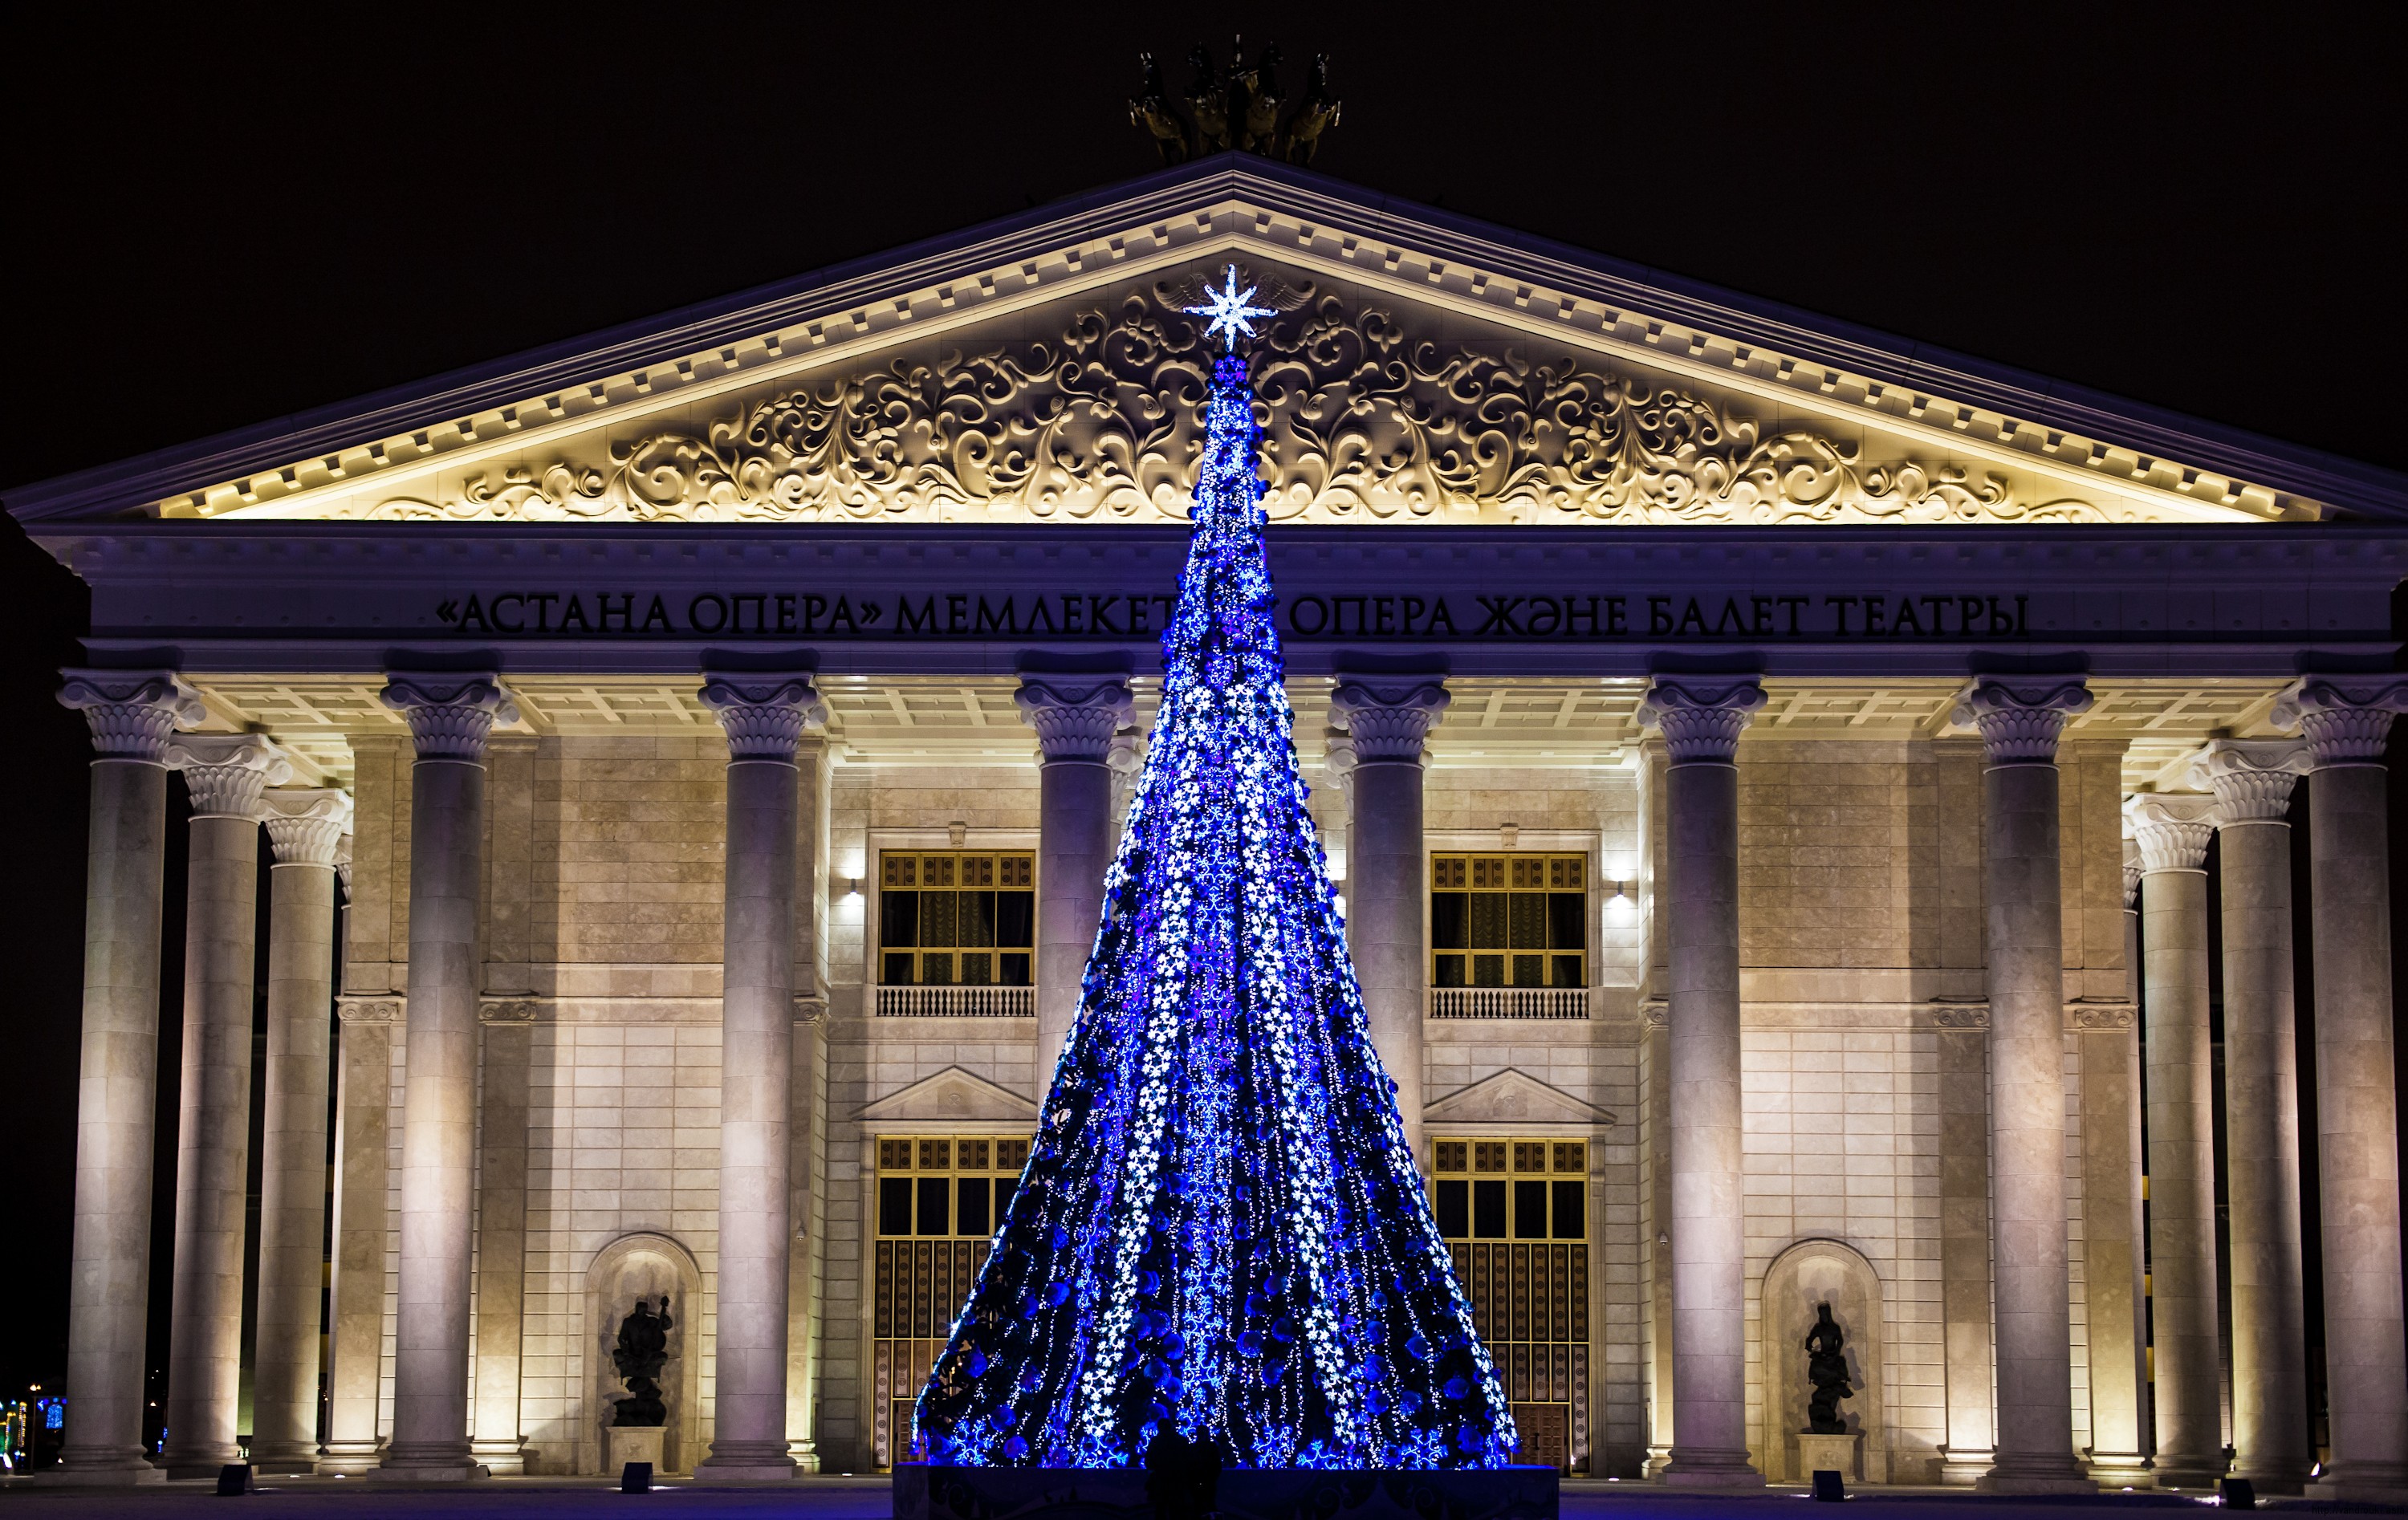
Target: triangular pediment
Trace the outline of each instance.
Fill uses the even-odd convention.
[[[1520,1070],[1509,1068],[1438,1098],[1425,1106],[1425,1126],[1498,1125],[1555,1125],[1611,1126],[1617,1122],[1612,1113]]]
[[[263,517],[451,522],[1146,522],[1183,515],[1210,351],[1178,305],[1207,276],[1233,265],[1283,309],[1253,351],[1274,519],[1320,522],[1715,524],[2267,521],[2315,519],[2335,504],[2381,514],[2404,509],[2399,480],[1967,361],[1477,223],[1246,155],[1226,155],[892,253],[351,404],[12,493],[10,509],[28,520]]]
[[[858,1111],[863,1122],[924,1124],[994,1123],[1035,1127],[1039,1108],[1034,1101],[956,1066],[949,1067],[869,1103]]]

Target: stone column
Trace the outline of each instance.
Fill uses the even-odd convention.
[[[192,806],[187,896],[182,1040],[165,1445],[160,1459],[170,1478],[214,1477],[222,1466],[236,1461],[240,1372],[260,812],[263,788],[290,775],[290,762],[263,737],[241,736],[180,736],[167,745],[167,762],[186,775]]]
[[[722,1033],[723,1084],[717,1302],[715,1430],[710,1455],[696,1470],[705,1479],[786,1479],[796,1473],[786,1429],[792,1201],[789,1169],[794,1053],[796,917],[797,907],[798,753],[805,729],[825,723],[826,709],[805,675],[719,676],[705,682],[700,700],[717,713],[729,739]]]
[[[2143,857],[2142,924],[2144,991],[2149,1224],[2155,1381],[2156,1475],[2159,1487],[2211,1487],[2225,1470],[2220,1387],[2221,1367],[2213,1162],[2214,1117],[2205,856],[2216,825],[2215,800],[2208,796],[2141,794],[2127,799],[2126,815]]]
[[[2408,1348],[2404,1348],[2394,1046],[2385,743],[2394,715],[2408,709],[2408,679],[2311,676],[2286,693],[2273,710],[2277,727],[2300,727],[2312,752],[2311,854],[2321,1228],[2331,1460],[2310,1491],[2316,1498],[2396,1502],[2408,1498]]]
[[[1036,966],[1037,1029],[1033,1083],[1037,1101],[1044,1101],[1081,999],[1084,970],[1096,936],[1102,910],[1103,883],[1114,849],[1112,752],[1115,735],[1130,717],[1134,700],[1125,682],[1117,677],[1082,686],[1032,678],[1024,681],[1015,696],[1024,720],[1038,732],[1040,747],[1040,831]]]
[[[320,1452],[317,1435],[335,943],[336,869],[341,840],[350,828],[351,798],[339,790],[280,790],[265,794],[263,817],[273,851],[261,1215],[251,1455],[254,1464],[284,1471],[310,1470]]]
[[[2315,1459],[2309,1440],[2301,1244],[2290,836],[2286,811],[2296,778],[2309,767],[2308,748],[2299,740],[2215,740],[2193,769],[2193,782],[2213,788],[2218,807],[2223,962],[2234,1471],[2267,1492],[2300,1493]]]
[[[93,738],[86,883],[86,924],[69,1312],[64,1480],[80,1483],[136,1483],[161,1478],[145,1451],[143,1424],[165,811],[165,748],[177,724],[199,722],[206,712],[197,695],[174,674],[69,668],[59,700],[86,716]]]
[[[2143,872],[2138,843],[2126,835],[2123,844],[2124,935],[2127,978],[2123,1005],[2077,1005],[2071,1011],[2082,1093],[2082,1250],[2086,1288],[2090,1443],[2084,1454],[2089,1476],[2107,1487],[2143,1486],[2149,1483],[2147,1345],[2143,1328],[2143,1248],[2141,1091],[2136,1020],[2141,964],[2138,895]]]
[[[1734,758],[1740,733],[1766,699],[1756,677],[1655,679],[1640,710],[1641,726],[1660,729],[1670,759],[1667,775],[1669,881],[1663,897],[1670,944],[1668,1053],[1671,1234],[1672,1445],[1663,1483],[1719,1486],[1758,1485],[1763,1480],[1748,1462],[1746,1426],[1739,888],[1738,777]]]
[[[467,1390],[480,958],[478,910],[482,890],[486,743],[494,724],[515,722],[518,710],[492,675],[394,674],[383,692],[383,702],[407,719],[417,756],[412,769],[408,988],[406,1001],[400,1242],[392,1434],[374,1479],[395,1482],[447,1482],[483,1476],[469,1451]]]
[[[1394,683],[1341,679],[1331,695],[1331,723],[1350,734],[1355,759],[1347,788],[1351,801],[1345,898],[1349,946],[1376,1051],[1394,1086],[1404,1133],[1419,1165],[1430,1164],[1424,1146],[1425,1027],[1427,967],[1423,774],[1424,740],[1452,699],[1436,679],[1406,678]]]
[[[395,1028],[402,1021],[402,1000],[393,996],[345,996],[337,1003],[336,1126],[338,1138],[333,1226],[334,1266],[330,1304],[327,1440],[316,1470],[322,1475],[360,1476],[376,1470],[380,1447],[381,1359],[389,1218],[392,1054]]]
[[[1978,729],[1985,745],[1986,983],[1991,1011],[1990,1108],[1997,1427],[1994,1466],[1975,1485],[1985,1491],[2015,1494],[2094,1492],[2071,1455],[2071,1333],[2066,1194],[2066,1106],[2057,740],[2066,715],[2086,710],[2092,699],[2079,678],[2005,679],[1985,675],[1974,681],[1957,706],[1956,722]]]

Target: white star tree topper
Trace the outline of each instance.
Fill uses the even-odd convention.
[[[1273,308],[1253,307],[1247,304],[1259,287],[1251,286],[1240,292],[1235,286],[1234,265],[1226,266],[1225,288],[1217,290],[1205,286],[1206,304],[1182,308],[1186,313],[1209,316],[1208,337],[1223,337],[1231,349],[1240,336],[1254,336],[1251,318],[1275,316]]]

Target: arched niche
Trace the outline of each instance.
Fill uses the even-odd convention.
[[[1851,1246],[1828,1239],[1810,1239],[1790,1245],[1769,1264],[1762,1282],[1761,1316],[1766,1477],[1771,1481],[1803,1482],[1796,1438],[1806,1426],[1810,1393],[1804,1342],[1817,1319],[1817,1304],[1828,1303],[1842,1330],[1854,1396],[1839,1406],[1845,1427],[1862,1435],[1863,1481],[1887,1482],[1883,1293],[1878,1276],[1866,1257]]]
[[[576,1471],[601,1473],[603,1433],[615,1413],[615,1401],[627,1392],[612,1362],[619,1325],[639,1298],[657,1301],[665,1293],[670,1297],[673,1326],[667,1336],[668,1357],[661,1381],[667,1415],[664,1437],[664,1470],[688,1473],[700,1455],[699,1323],[703,1308],[701,1274],[693,1254],[674,1239],[657,1233],[633,1233],[614,1240],[597,1252],[587,1270],[585,1291],[587,1418],[579,1437]]]

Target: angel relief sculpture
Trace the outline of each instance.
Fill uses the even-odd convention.
[[[2103,521],[2104,513],[2085,501],[2023,502],[2004,480],[1900,459],[1868,465],[1852,445],[1809,430],[1774,431],[1710,398],[1562,355],[1535,363],[1521,347],[1412,340],[1389,311],[1241,267],[1278,313],[1254,346],[1252,377],[1272,518],[1341,521],[1478,512],[1492,520],[1681,523]],[[1205,280],[1201,271],[1071,317],[1059,337],[809,380],[694,432],[668,429],[609,444],[607,462],[566,458],[473,476],[450,498],[389,497],[364,510],[376,518],[745,521],[986,518],[1184,520],[1201,442],[1211,353],[1198,321],[1182,313]]]

